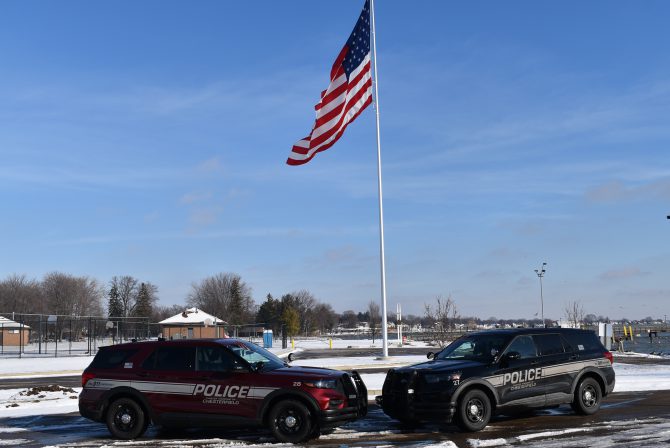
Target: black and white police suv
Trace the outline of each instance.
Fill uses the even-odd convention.
[[[570,404],[576,413],[587,415],[593,414],[600,408],[602,398],[614,390],[615,379],[612,354],[605,349],[593,331],[558,328],[542,329],[520,329],[481,331],[461,337],[436,354],[428,353],[429,361],[411,366],[388,370],[381,394],[376,399],[387,415],[408,424],[416,424],[422,421],[454,422],[465,431],[478,431],[485,427],[493,414]]]

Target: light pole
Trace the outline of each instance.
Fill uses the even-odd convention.
[[[540,269],[535,269],[535,272],[539,278],[540,282],[541,302],[541,310],[542,326],[546,328],[545,319],[544,321],[543,304],[543,293],[542,278],[543,278],[546,271],[545,266],[548,264],[544,261],[541,266]]]

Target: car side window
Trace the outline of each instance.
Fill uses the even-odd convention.
[[[537,356],[537,349],[532,337],[528,335],[520,335],[522,336],[517,336],[514,340],[509,346],[506,353],[509,354],[514,352],[519,354],[519,359],[525,359],[532,358]]]
[[[540,356],[545,356],[552,355],[561,354],[565,353],[565,348],[563,342],[563,340],[559,334],[544,334],[540,335],[534,335],[533,337],[537,345],[539,352]]]
[[[142,368],[159,370],[180,371],[193,371],[195,368],[195,359],[196,347],[161,347],[146,359]]]
[[[239,370],[240,364],[230,353],[221,347],[210,346],[208,347],[198,347],[197,352],[197,366],[196,370],[200,371],[219,372],[229,372],[235,370]]]

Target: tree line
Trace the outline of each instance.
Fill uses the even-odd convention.
[[[347,310],[337,313],[330,304],[321,302],[310,292],[304,289],[275,296],[269,292],[260,306],[254,301],[251,289],[238,274],[222,272],[193,283],[183,305],[159,306],[159,290],[153,283],[129,275],[115,276],[105,283],[93,278],[52,271],[39,280],[22,275],[13,274],[0,281],[0,313],[6,313],[78,316],[105,316],[109,318],[145,318],[150,322],[155,323],[182,312],[187,307],[196,307],[227,322],[229,327],[244,326],[262,326],[273,330],[276,334],[284,332],[290,336],[331,333],[339,326],[353,330],[365,322],[374,339],[381,331],[381,313],[377,300],[370,301],[364,311]],[[481,325],[540,325],[541,319],[504,319],[460,316],[453,298],[438,296],[431,304],[425,304],[424,315],[407,314],[401,319],[404,325],[447,332],[459,324],[472,328]],[[592,315],[583,316],[582,306],[578,302],[567,314],[571,319],[588,320]],[[386,321],[398,324],[395,314],[389,313]]]
[[[23,275],[13,274],[0,281],[0,313],[62,315],[74,317],[95,316],[114,318],[145,318],[155,323],[182,312],[187,307],[195,307],[224,320],[231,326],[263,326],[277,333],[284,332],[291,336],[333,332],[338,326],[355,328],[366,322],[374,338],[381,330],[381,317],[379,304],[372,300],[364,311],[345,310],[341,313],[336,312],[330,304],[321,302],[310,292],[305,289],[287,293],[274,297],[270,292],[259,306],[254,301],[251,288],[236,273],[219,273],[193,283],[183,305],[159,306],[159,289],[153,283],[128,275],[115,276],[105,283],[87,276],[77,276],[60,272],[47,273],[42,279],[33,279]],[[405,319],[406,323],[429,323],[425,319],[410,315]],[[389,315],[389,322],[393,322],[394,316]]]

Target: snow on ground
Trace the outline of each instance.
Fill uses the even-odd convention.
[[[606,422],[587,424],[580,428],[572,428],[556,431],[545,431],[526,434],[507,439],[498,438],[494,439],[469,439],[468,443],[472,448],[491,447],[530,446],[540,448],[557,448],[574,447],[604,448],[616,446],[654,447],[667,446],[670,442],[670,421],[653,419],[646,420],[635,420]]]
[[[55,387],[54,390],[27,389],[23,388],[19,389],[10,389],[0,390],[0,418],[11,417],[20,417],[34,415],[43,415],[67,413],[78,411],[78,398],[81,388],[74,389]],[[5,432],[1,427],[0,432]]]
[[[653,390],[665,390],[670,389],[670,366],[666,364],[662,365],[644,364],[640,365],[617,363],[615,361],[614,366],[616,377],[615,392],[623,392]]]
[[[318,349],[329,348],[332,340],[332,348],[372,348],[370,347],[382,348],[382,340],[379,338],[373,343],[371,339],[345,339],[334,336],[331,338],[326,337],[318,338],[296,338],[293,342],[294,348],[301,348]],[[409,340],[401,346],[406,347],[432,347],[425,342],[419,341]],[[389,338],[388,347],[398,347],[399,345],[396,339]]]

